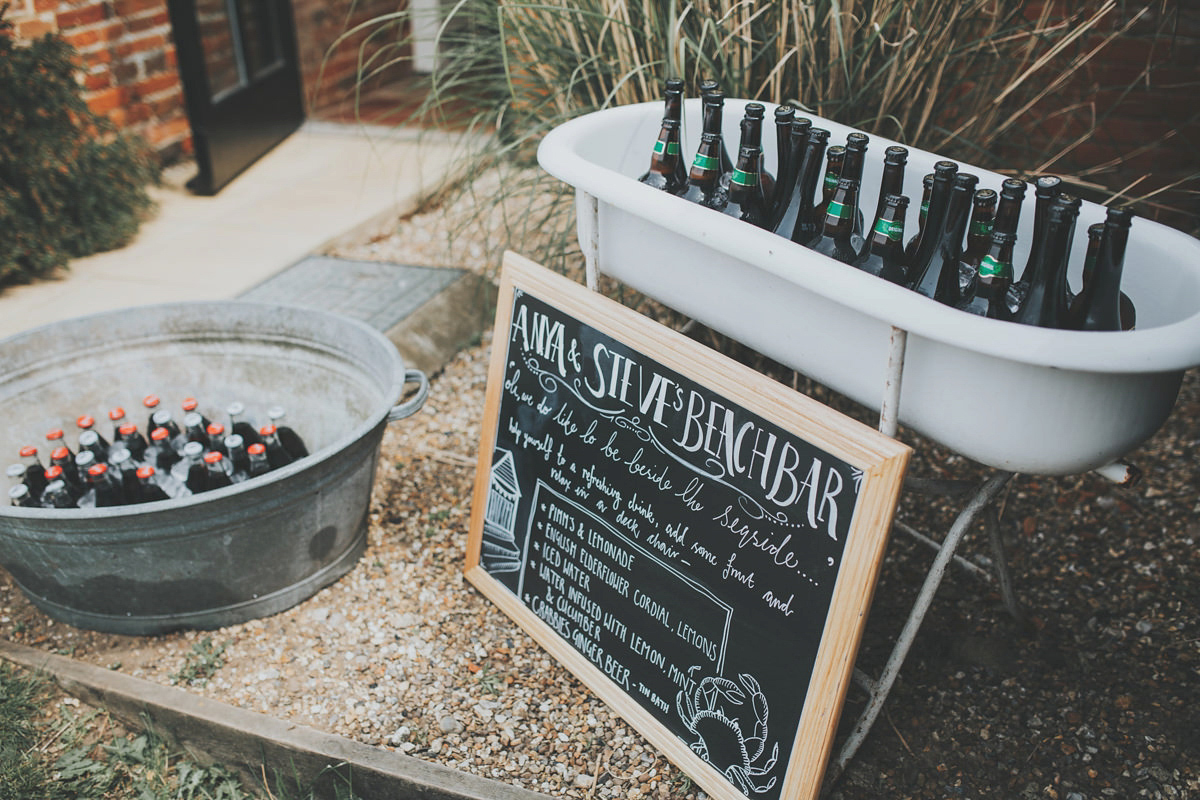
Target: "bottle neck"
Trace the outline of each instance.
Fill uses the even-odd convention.
[[[870,253],[887,261],[900,262],[903,258],[904,214],[903,207],[885,204],[883,212],[877,216],[871,231],[868,242]]]

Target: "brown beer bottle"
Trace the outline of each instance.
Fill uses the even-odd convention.
[[[989,239],[989,247],[981,259],[965,293],[962,309],[970,313],[995,319],[1008,319],[1010,312],[1007,302],[1008,291],[1013,278],[1012,258],[1016,234],[994,229]]]
[[[727,201],[727,181],[722,181],[722,153],[724,146],[721,132],[723,96],[719,92],[705,95],[703,102],[703,129],[699,147],[694,157],[688,176],[688,183],[681,196],[685,199],[716,210],[723,209]]]
[[[877,219],[883,211],[886,197],[890,194],[903,195],[903,185],[908,153],[907,148],[893,144],[885,149],[883,168],[876,208],[872,219]]]
[[[848,177],[855,181],[857,188],[852,215],[854,222],[854,234],[861,239],[863,235],[863,215],[858,202],[858,197],[861,192],[861,185],[869,139],[867,135],[856,130],[848,134],[845,149],[845,156],[839,175],[839,179]],[[822,219],[828,207],[828,202],[817,208],[818,219]]]
[[[841,262],[852,265],[859,260],[863,244],[861,237],[854,233],[854,211],[857,207],[857,200],[859,189],[857,181],[850,177],[839,178],[836,192],[827,207],[821,236],[810,246],[813,250]]]
[[[972,174],[959,172],[955,176],[941,226],[937,228],[930,227],[925,236],[937,235],[930,247],[931,254],[921,278],[913,286],[914,290],[921,294],[957,308],[962,304],[962,284],[960,280],[963,243],[978,177]],[[933,203],[931,199],[931,210],[927,226],[931,226],[934,222]],[[925,250],[924,242],[919,253]]]
[[[724,213],[761,228],[766,228],[768,224],[768,213],[761,184],[761,148],[753,146],[742,146],[731,179],[728,200],[723,210]]]
[[[823,207],[827,206],[837,188],[837,183],[840,177],[846,156],[846,148],[842,145],[834,145],[829,147],[826,154],[827,162],[822,184],[822,197],[817,206],[823,214]],[[824,218],[818,214],[819,220]]]
[[[993,229],[1016,235],[1020,213],[1027,187],[1026,182],[1013,178],[1008,178],[1002,182],[994,220]]]
[[[1029,283],[1012,318],[1015,322],[1049,328],[1064,328],[1069,326],[1066,287],[1066,275],[1072,235],[1080,206],[1080,199],[1065,194],[1061,194],[1048,203],[1046,218],[1039,245],[1028,265]]]
[[[748,202],[758,208],[750,213],[758,227],[766,227],[769,222],[770,199],[774,190],[774,179],[763,169],[762,156],[762,122],[766,109],[761,103],[746,103],[744,116],[739,125],[740,135],[738,160],[730,177],[729,202],[733,203],[733,195],[736,187],[738,196],[738,207],[731,211],[726,207],[726,213],[741,218]],[[757,155],[753,157],[753,167],[757,174],[753,176],[747,171],[749,164],[744,169],[741,165],[747,149],[756,151]],[[747,195],[757,195],[757,199],[749,199]],[[740,182],[740,186],[734,187],[734,181]]]
[[[875,219],[859,260],[855,265],[860,269],[894,283],[902,284],[906,273],[903,256],[903,238],[905,218],[909,200],[906,196],[890,193],[883,198],[883,208]]]
[[[681,126],[682,114],[683,80],[669,77],[664,84],[665,108],[660,130],[651,157],[650,167],[638,180],[643,183],[673,194],[683,191],[687,182],[687,171],[682,150]]]
[[[719,87],[719,83],[715,80],[710,79],[700,82],[700,90],[702,103],[710,98],[714,100],[718,106],[723,109],[725,94]],[[727,145],[722,138],[720,158],[722,162],[720,167],[723,181],[727,184],[733,168],[733,163]],[[716,127],[718,132],[722,132],[722,111],[718,110]]]
[[[765,105],[755,102],[745,104],[743,119],[740,124],[740,131],[741,139],[738,147],[757,146],[762,153],[762,128],[765,115]],[[760,180],[760,190],[763,196],[764,208],[774,194],[775,176],[768,171],[760,158],[759,162]]]
[[[907,266],[906,285],[915,290],[924,282],[934,260],[946,220],[946,215],[958,168],[957,163],[943,159],[935,164],[928,205],[922,227],[912,257]],[[933,297],[933,288],[936,284],[937,267],[933,267],[934,275],[931,279],[928,296]]]
[[[922,180],[922,197],[918,213],[917,231],[907,242],[904,249],[905,264],[911,264],[923,233],[928,213],[931,193],[934,179],[934,175],[930,173],[924,176]]]
[[[963,253],[963,261],[971,266],[973,272],[991,246],[991,236],[994,226],[997,204],[997,195],[994,190],[985,188],[976,191],[973,198],[971,216],[966,235],[966,246]]]
[[[829,132],[825,129],[812,127],[807,131],[804,150],[790,194],[775,221],[774,232],[799,244],[807,246],[818,236],[821,229],[815,217],[814,200],[817,183],[820,179]]]
[[[1073,326],[1080,330],[1111,331],[1124,330],[1128,315],[1122,304],[1123,299],[1132,304],[1120,289],[1125,254],[1133,215],[1127,207],[1117,206],[1108,209],[1093,263],[1089,268],[1086,264],[1084,282],[1072,308]]]

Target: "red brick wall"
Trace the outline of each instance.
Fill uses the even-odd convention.
[[[297,35],[301,73],[310,112],[318,116],[340,104],[352,103],[358,78],[360,58],[371,63],[368,70],[409,52],[407,46],[403,50],[396,44],[403,35],[394,22],[369,25],[352,34],[359,25],[396,13],[403,5],[402,0],[359,0],[355,2],[320,0],[291,0]],[[366,88],[379,87],[409,74],[407,62],[399,62],[386,67]]]
[[[120,127],[143,135],[168,163],[191,151],[191,139],[165,0],[13,0],[8,15],[18,38],[28,40],[50,33],[60,34],[79,51],[79,78],[91,110],[109,117]],[[293,0],[301,74],[310,108],[318,112],[352,98],[358,70],[359,48],[374,28],[341,39],[344,33],[365,20],[396,12],[397,3],[392,0]],[[380,50],[392,54],[399,35],[393,30],[374,37],[367,47],[367,56]],[[375,85],[408,72],[405,66],[394,66],[374,81]],[[197,8],[203,12],[204,0]]]
[[[19,38],[30,39],[49,33],[58,33],[78,50],[84,97],[94,112],[108,116],[120,127],[140,134],[168,160],[190,149],[190,137],[175,60],[165,0],[14,0],[8,14]]]

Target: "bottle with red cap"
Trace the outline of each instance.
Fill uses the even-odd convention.
[[[206,428],[211,421],[205,416],[199,412],[199,404],[195,397],[187,397],[182,401],[181,406],[185,414],[185,419],[188,414],[196,413],[200,415],[201,421],[201,429]]]
[[[95,418],[91,415],[85,414],[77,417],[76,424],[80,431],[79,436],[90,431],[95,432],[94,428],[95,424]],[[104,450],[106,451],[109,443],[96,431],[97,438]]]
[[[154,431],[160,428],[167,430],[167,440],[174,449],[180,453],[187,440],[168,409],[159,409],[152,416],[152,426]]]
[[[259,442],[248,446],[246,451],[249,466],[248,473],[251,478],[257,477],[265,474],[269,472],[271,468],[266,451],[266,447],[263,443]]]
[[[124,502],[122,492],[119,482],[110,471],[106,464],[100,463],[91,466],[88,470],[95,507],[111,507],[120,505]]]
[[[83,486],[76,468],[73,457],[65,446],[60,446],[51,453],[51,465],[46,471],[48,480],[50,480],[49,473],[55,468],[59,468],[60,478],[64,480],[75,495],[81,495],[83,491]]]
[[[127,421],[118,428],[117,441],[128,449],[135,460],[143,460],[148,444],[146,440],[138,430],[136,424]]]
[[[267,458],[271,469],[278,469],[292,463],[294,459],[280,441],[276,427],[272,424],[268,424],[260,428],[259,433],[266,451]]]
[[[149,465],[143,465],[136,470],[137,489],[137,503],[145,503],[171,499],[171,495],[158,480],[158,474],[154,467]]]
[[[143,462],[155,467],[159,472],[169,472],[180,459],[180,454],[175,448],[171,440],[170,430],[161,426],[154,429],[150,435],[150,441],[142,458]]]
[[[108,416],[112,424],[112,432],[113,442],[119,438],[119,427],[125,423],[126,419],[125,411],[123,407],[117,406],[108,411]]]
[[[226,441],[226,432],[225,427],[222,423],[214,422],[208,425],[205,432],[208,438],[208,446],[210,450],[219,452],[228,459],[229,453]]]
[[[47,432],[45,436],[47,443],[48,450],[52,452],[59,447],[65,447],[70,450],[65,437],[65,431],[61,428],[54,428]]]
[[[203,456],[206,469],[205,476],[204,491],[210,491],[232,485],[231,475],[227,470],[228,462],[219,451],[210,451]]]
[[[28,445],[21,448],[19,452],[21,462],[25,469],[24,482],[34,496],[39,496],[44,489],[46,484],[44,473],[46,469],[38,457],[38,449],[34,446]]]
[[[154,413],[158,411],[161,404],[161,398],[156,394],[148,394],[143,399],[142,403],[146,410],[147,416],[146,435],[149,436],[157,427],[154,421]]]
[[[84,488],[79,482],[74,469],[67,471],[62,466],[55,464],[48,468],[45,472],[47,483],[47,488],[43,490],[42,497],[38,499],[41,505],[46,505],[45,496],[50,486],[57,482],[64,483],[73,506],[85,492]]]

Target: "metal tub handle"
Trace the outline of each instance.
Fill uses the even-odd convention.
[[[428,379],[423,371],[415,369],[406,369],[405,376],[405,383],[418,382],[417,392],[409,399],[392,407],[385,420],[389,423],[403,419],[413,414],[422,407],[428,395],[429,385]]]

